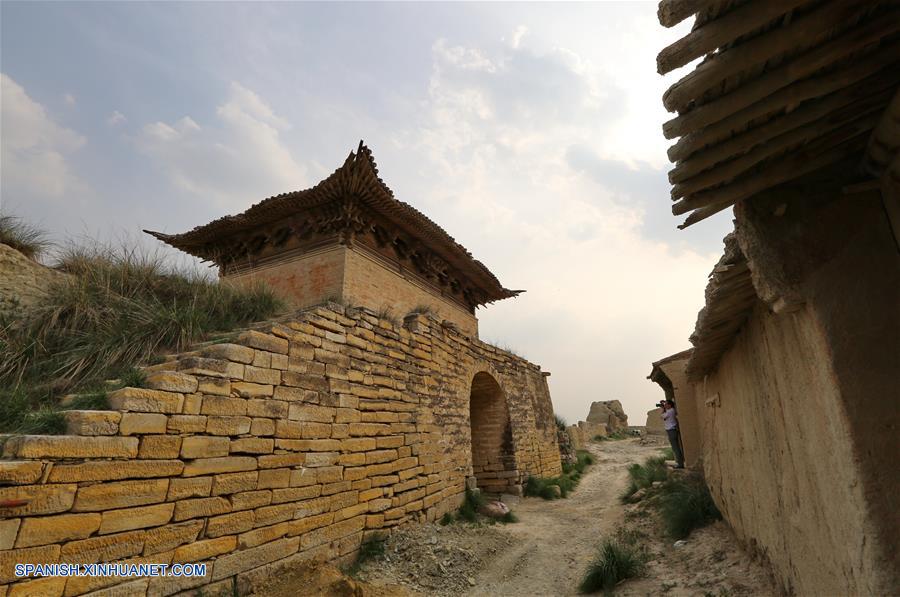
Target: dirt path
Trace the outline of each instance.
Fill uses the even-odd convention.
[[[506,525],[430,524],[406,528],[390,538],[384,557],[365,564],[359,578],[375,585],[401,585],[412,594],[498,596],[577,595],[579,583],[603,540],[624,525],[641,534],[649,557],[645,576],[627,581],[616,588],[616,595],[635,596],[656,595],[706,597],[775,594],[766,572],[742,551],[727,526],[720,522],[694,531],[684,544],[676,548],[661,529],[654,513],[642,510],[642,504],[622,505],[618,499],[627,482],[627,466],[659,454],[665,440],[659,438],[649,445],[637,439],[597,443],[589,447],[598,461],[589,468],[570,498],[551,501],[528,497],[510,505],[520,522]]]
[[[569,498],[550,502],[537,499],[525,499],[513,508],[522,522],[503,527],[512,537],[511,545],[499,554],[476,578],[476,585],[470,595],[577,595],[577,584],[595,553],[602,536],[613,532],[625,514],[618,498],[626,483],[628,463],[641,462],[647,457],[659,454],[659,446],[642,446],[635,440],[623,440],[591,445],[590,451],[598,458],[596,464],[588,468],[578,487]]]

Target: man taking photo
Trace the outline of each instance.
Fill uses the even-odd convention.
[[[677,416],[673,400],[665,400],[659,404],[663,411],[661,417],[664,421],[664,426],[669,439],[670,444],[675,455],[677,465],[676,468],[684,468],[684,458],[681,446],[678,427]]]

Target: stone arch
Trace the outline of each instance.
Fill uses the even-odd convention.
[[[470,394],[470,421],[473,475],[479,488],[488,493],[515,493],[518,486],[518,474],[515,455],[515,449],[506,396],[496,379],[488,372],[480,371],[473,376]]]

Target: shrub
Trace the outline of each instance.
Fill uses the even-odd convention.
[[[643,465],[639,464],[633,464],[628,467],[629,478],[629,482],[620,498],[623,501],[628,501],[634,493],[641,489],[651,487],[652,483],[665,481],[668,477],[668,472],[665,462],[665,458],[661,456],[647,458]]]
[[[638,576],[643,573],[645,565],[645,556],[637,547],[612,539],[607,539],[602,544],[598,554],[589,566],[579,586],[580,591],[584,593],[593,593],[601,590],[609,594],[620,581]]]
[[[662,457],[666,460],[674,460],[675,456],[673,451],[671,447],[667,447],[667,448],[662,449]]]
[[[440,523],[442,526],[446,526],[455,522],[455,516],[450,512],[445,512],[441,519],[440,518]]]
[[[464,500],[458,511],[458,518],[470,522],[476,522],[479,510],[485,505],[485,499],[480,491],[473,491],[466,488]]]
[[[24,222],[21,218],[13,216],[0,216],[0,242],[7,245],[20,252],[29,259],[36,260],[50,248],[51,244],[45,232]]]
[[[701,478],[690,479],[686,478],[670,481],[663,486],[660,502],[660,511],[667,531],[674,539],[681,539],[686,537],[695,529],[706,525],[713,521],[721,518],[721,514],[716,506],[706,485]]]
[[[567,427],[567,423],[565,419],[560,415],[554,413],[555,423],[558,430],[565,432]]]
[[[550,477],[546,478],[531,476],[527,478],[523,495],[533,497],[541,497],[548,500],[556,499],[557,497],[567,497],[570,492],[574,490],[587,466],[594,464],[595,459],[589,452],[581,450],[576,453],[576,463],[562,463],[563,474],[557,477]],[[559,487],[560,496],[557,496],[553,486]]]
[[[514,523],[520,521],[513,511],[509,510],[504,516],[500,518],[500,521],[505,524]]]

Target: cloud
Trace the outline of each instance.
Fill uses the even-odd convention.
[[[490,52],[483,47],[454,45],[442,40],[433,46],[433,67],[421,132],[412,145],[430,160],[442,184],[424,181],[416,193],[424,210],[487,264],[509,288],[527,288],[526,294],[479,311],[482,337],[510,346],[554,373],[550,380],[555,408],[571,421],[583,419],[592,400],[621,399],[630,415],[641,417],[659,393],[645,380],[650,362],[684,348],[703,295],[704,282],[718,255],[668,243],[646,229],[651,200],[669,200],[665,172],[642,160],[627,160],[614,155],[611,132],[625,116],[621,86],[573,51],[557,47],[542,52],[529,45],[530,38],[518,29],[512,43]],[[664,223],[677,234],[674,217]]]
[[[66,93],[65,95],[64,93],[63,99],[64,103],[68,106],[73,106],[76,104],[76,100],[74,96],[70,93]]]
[[[152,159],[155,164],[176,187],[229,212],[240,211],[267,196],[304,187],[306,182],[305,169],[295,160],[283,142],[282,134],[289,129],[289,123],[278,115],[257,93],[237,83],[231,83],[227,100],[216,109],[216,121],[202,126],[188,115],[172,123],[155,122],[144,125],[136,139],[138,149]]]
[[[123,123],[127,121],[127,119],[120,111],[116,110],[108,117],[106,122],[110,126],[116,126]]]
[[[4,198],[18,198],[34,197],[59,199],[74,189],[84,185],[72,172],[67,158],[86,143],[85,138],[77,133],[54,122],[43,106],[32,99],[21,85],[5,74],[0,73],[1,113],[3,135],[0,144],[2,148],[2,174]]]

